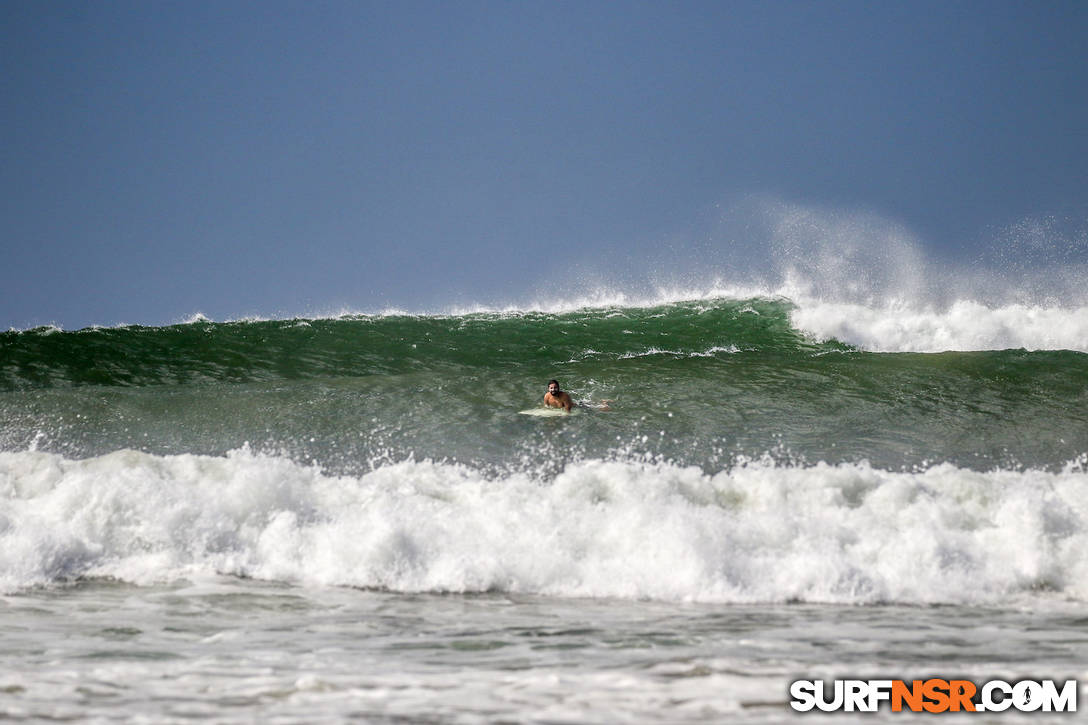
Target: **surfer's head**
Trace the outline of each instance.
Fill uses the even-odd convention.
[[[548,393],[553,395],[557,395],[560,391],[560,387],[559,382],[553,379],[549,381],[548,386]]]

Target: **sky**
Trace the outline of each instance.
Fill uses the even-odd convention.
[[[0,14],[0,327],[171,324],[199,313],[217,319],[513,304],[556,291],[622,285],[634,275],[712,274],[717,263],[740,275],[753,248],[719,223],[750,199],[874,216],[907,231],[936,259],[985,257],[1002,236],[1035,220],[1076,231],[1088,226],[1088,2],[839,2],[373,2],[5,1]]]

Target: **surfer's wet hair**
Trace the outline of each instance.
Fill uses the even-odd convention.
[[[548,382],[548,384],[549,388],[552,384],[555,384],[558,388],[560,385],[558,381],[553,379]]]

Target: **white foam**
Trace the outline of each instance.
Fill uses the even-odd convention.
[[[1030,350],[1071,350],[1088,352],[1088,307],[1069,309],[1012,304],[993,308],[974,301],[960,300],[945,309],[924,308],[920,309],[899,303],[891,303],[877,307],[844,303],[805,302],[791,313],[792,324],[818,338],[834,338],[870,351],[887,352],[933,352],[953,350],[964,351],[1024,348]]]
[[[0,453],[0,590],[12,591],[81,576],[106,576],[143,583],[219,572],[319,586],[342,585],[416,592],[501,590],[569,597],[611,597],[734,602],[799,600],[829,602],[1001,602],[1043,589],[1088,602],[1088,476],[1081,465],[1061,472],[971,471],[944,464],[916,473],[894,473],[859,465],[792,467],[754,461],[710,476],[697,468],[629,461],[586,461],[571,464],[551,483],[522,473],[490,478],[461,465],[409,461],[384,466],[360,477],[333,477],[283,458],[238,450],[223,458],[186,455],[163,457],[126,450],[81,461],[42,452]]]
[[[644,357],[650,357],[662,355],[676,357],[715,357],[718,353],[736,354],[741,350],[733,344],[728,346],[713,346],[704,351],[699,351],[689,352],[678,350],[661,349],[656,347],[651,347],[646,350],[626,353],[619,355],[618,359],[630,359]]]

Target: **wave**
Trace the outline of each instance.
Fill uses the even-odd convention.
[[[875,352],[981,351],[1015,349],[1088,352],[1088,307],[1071,308],[1012,305],[991,308],[976,302],[959,301],[946,308],[919,308],[897,301],[878,306],[775,296],[741,298],[706,296],[648,306],[579,308],[560,313],[527,310],[447,315],[354,315],[325,319],[257,320],[216,323],[203,319],[166,327],[89,328],[69,333],[50,327],[0,334],[0,388],[9,390],[86,384],[132,386],[211,381],[236,382],[435,371],[461,365],[466,370],[510,369],[529,364],[551,366],[582,360],[615,361],[639,358],[705,357],[742,352],[819,354],[850,349]]]
[[[797,328],[818,339],[836,339],[864,350],[876,352],[913,352],[980,351],[1014,349],[1088,352],[1088,306],[1069,309],[1018,304],[990,307],[974,301],[960,300],[945,309],[917,308],[901,303],[891,303],[878,308],[855,304],[813,302],[799,305],[791,312],[791,320]]]
[[[789,326],[788,303],[778,300],[725,300],[717,299],[646,308],[596,308],[567,313],[478,313],[455,316],[353,316],[329,319],[216,323],[200,321],[160,328],[137,327],[88,329],[76,332],[34,331],[0,334],[6,355],[0,360],[0,386],[13,389],[94,384],[132,386],[212,381],[242,382],[336,376],[390,375],[459,368],[476,371],[534,364],[559,364],[592,349],[612,359],[661,347],[697,354],[715,348],[809,348],[814,344]]]
[[[527,473],[491,475],[454,463],[404,460],[358,476],[334,476],[285,458],[239,449],[221,457],[191,455],[159,456],[127,450],[78,461],[39,451],[0,453],[0,590],[11,592],[90,577],[107,577],[140,584],[222,574],[316,586],[348,586],[408,592],[512,592],[561,596],[721,602],[959,603],[1000,604],[1046,593],[1080,601],[1088,601],[1088,475],[1083,457],[1060,471],[971,471],[944,464],[908,472],[888,472],[864,463],[800,466],[753,459],[712,475],[697,467],[618,458],[574,461],[550,482]]]

